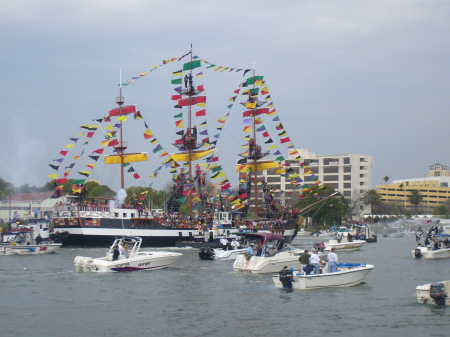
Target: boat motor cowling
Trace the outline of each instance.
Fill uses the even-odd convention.
[[[414,255],[416,258],[420,258],[422,257],[422,253],[420,249],[419,248],[415,249],[414,254]]]
[[[293,276],[293,272],[292,270],[287,268],[288,267],[284,267],[279,273],[279,279],[282,284],[284,289],[290,289],[292,288]]]
[[[430,286],[430,297],[434,300],[437,305],[444,305],[445,303],[446,292],[445,291],[445,287],[443,283],[432,283]]]
[[[199,255],[200,259],[205,260],[213,260],[215,255],[214,249],[210,247],[201,247],[199,250]]]

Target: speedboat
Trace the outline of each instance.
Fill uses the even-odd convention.
[[[413,250],[412,253],[413,257],[418,258],[422,257],[431,259],[442,258],[450,258],[450,245],[448,239],[450,236],[449,234],[437,234],[433,236],[433,248],[430,246],[424,247],[420,246]]]
[[[77,256],[74,261],[76,271],[83,272],[118,272],[142,270],[154,270],[168,267],[179,259],[182,255],[182,253],[158,251],[140,251],[140,247],[143,239],[139,237],[124,237],[116,239],[105,257],[96,258]],[[132,248],[124,252],[129,256],[119,255],[117,260],[113,260],[114,250],[121,242]]]
[[[355,285],[361,283],[369,272],[374,268],[374,265],[362,263],[340,263],[338,266],[338,271],[333,273],[328,273],[327,263],[324,265],[320,274],[305,274],[299,271],[293,271],[291,279],[282,276],[282,272],[272,276],[273,282],[277,288],[294,289],[311,289],[327,287],[346,287]]]
[[[46,254],[54,252],[61,247],[61,243],[55,243],[50,240],[49,235],[49,221],[41,219],[34,224],[22,225],[12,228],[1,233],[0,255],[35,255]]]
[[[282,235],[278,234],[258,232],[258,233],[245,234],[246,241],[256,242],[261,245],[261,250],[254,252],[257,255],[250,256],[246,254],[240,254],[235,261],[232,268],[236,271],[255,273],[271,273],[279,271],[283,266],[287,266],[295,268],[300,268],[299,256],[304,252],[300,249],[296,249],[290,245],[285,243]]]
[[[445,281],[439,281],[441,282],[427,284],[416,287],[415,294],[415,298],[419,304],[423,304],[440,305],[450,306],[450,298],[447,293],[447,290],[450,289],[450,280]]]
[[[366,240],[358,240],[353,237],[350,233],[346,232],[340,232],[336,233],[336,239],[329,240],[328,242],[325,242],[325,251],[329,251],[333,248],[340,251],[350,251],[359,250],[366,242]]]
[[[220,248],[202,247],[199,250],[199,255],[200,259],[205,260],[234,260],[241,254],[245,253],[247,250],[246,248],[240,249],[234,249],[224,250]]]

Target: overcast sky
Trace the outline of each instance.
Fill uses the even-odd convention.
[[[189,51],[192,42],[194,54],[217,65],[238,68],[256,68],[256,73],[264,76],[279,117],[294,145],[319,154],[350,152],[366,154],[374,157],[372,184],[384,184],[383,177],[387,175],[392,180],[422,177],[434,162],[450,166],[449,117],[450,4],[447,0],[425,1],[404,0],[352,1],[188,1],[18,0],[3,3],[0,13],[0,52],[2,110],[0,151],[2,155],[0,177],[18,186],[26,183],[41,186],[49,180],[48,175],[56,172],[49,167],[72,138],[84,130],[78,127],[104,115],[115,106],[121,67],[124,82],[161,64],[162,60],[181,56]],[[181,69],[183,62],[171,62],[124,88],[125,104],[138,104],[146,122],[166,151],[174,152],[174,115],[180,111],[173,108],[172,72]],[[215,134],[218,119],[226,116],[229,99],[243,80],[242,72],[215,72],[203,69],[204,79],[196,79],[196,84],[204,84],[206,91],[209,135]],[[232,166],[242,150],[242,107],[235,103],[218,143],[217,152],[233,185],[238,181]],[[141,137],[145,129],[139,121],[126,121],[124,131],[132,150],[152,152],[154,146]],[[148,185],[153,181],[149,176],[161,165],[162,158],[151,154],[149,163],[136,169],[142,179],[138,182],[128,179],[128,183]],[[116,175],[105,178],[111,169],[98,164],[91,177],[115,188]],[[170,177],[165,169],[152,187],[162,188]],[[92,140],[88,152],[102,147],[98,138]],[[69,178],[82,178],[76,171],[89,169],[77,165]],[[75,147],[62,166],[70,164],[77,151]],[[286,146],[279,149],[287,155]]]

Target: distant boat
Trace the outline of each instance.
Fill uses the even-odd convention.
[[[51,253],[56,251],[61,247],[61,243],[53,243],[49,237],[49,220],[40,219],[35,223],[31,223],[26,225],[22,225],[9,229],[5,229],[1,234],[0,255],[38,255]]]
[[[416,287],[415,292],[415,299],[419,304],[440,305],[450,306],[450,298],[447,292],[450,291],[450,281],[449,280],[445,281],[442,281],[434,283],[427,284]]]

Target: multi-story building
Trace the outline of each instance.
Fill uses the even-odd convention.
[[[445,177],[450,177],[450,170],[448,166],[442,165],[438,163],[428,167],[428,177],[442,177],[447,176]]]
[[[409,197],[413,190],[418,190],[423,197],[421,204],[422,212],[431,213],[434,207],[440,204],[447,202],[450,198],[450,190],[449,186],[450,180],[450,175],[446,175],[446,174],[434,176],[434,173],[439,171],[435,169],[437,166],[446,167],[436,163],[436,165],[430,166],[427,177],[410,179],[398,180],[394,180],[392,183],[383,185],[377,185],[376,188],[383,202],[389,202],[393,204],[402,205],[406,210],[415,211],[414,206],[409,201]]]
[[[309,152],[307,149],[297,149],[298,154],[289,157],[287,161],[291,166],[293,170],[301,176],[305,184],[313,184],[318,180],[324,184],[332,187],[346,197],[350,203],[360,200],[362,195],[368,190],[371,189],[372,177],[373,157],[368,155],[352,153],[347,152],[322,155]],[[264,176],[268,185],[282,190],[286,192],[281,194],[278,201],[285,204],[290,192],[298,192],[298,188],[286,181],[285,177],[278,174],[273,169],[261,172],[261,176]],[[308,181],[303,175],[303,171],[300,167],[300,162],[304,162],[314,175],[313,179]],[[358,213],[363,212],[364,205],[360,202],[358,208],[354,213]],[[301,155],[302,161],[294,160],[297,155]]]

